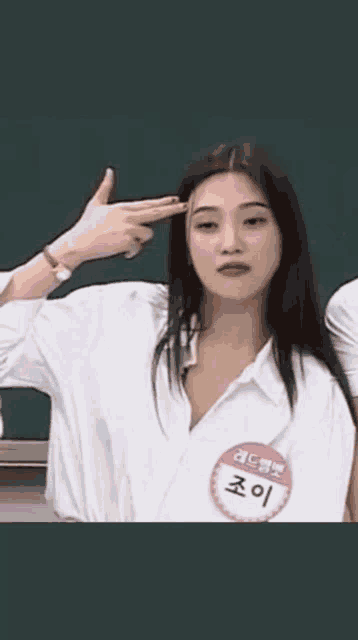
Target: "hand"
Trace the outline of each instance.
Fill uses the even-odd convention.
[[[132,257],[140,251],[144,243],[150,241],[154,235],[153,230],[146,225],[169,218],[178,213],[184,213],[187,209],[187,203],[181,203],[177,196],[131,202],[108,204],[108,199],[114,184],[114,172],[109,167],[99,188],[87,205],[81,218],[66,234],[68,246],[75,249],[83,261],[97,259],[114,255],[125,252],[129,252],[126,257]]]

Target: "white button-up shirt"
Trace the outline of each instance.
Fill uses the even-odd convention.
[[[358,397],[358,278],[341,286],[333,295],[330,299],[327,305],[325,315],[325,323],[330,333],[331,340],[344,371],[347,377],[351,393],[353,397]]]
[[[232,522],[215,505],[210,493],[210,478],[214,466],[224,451],[240,443],[255,442],[271,445],[287,460],[292,473],[292,491],[288,503],[270,522],[342,522],[352,462],[355,430],[344,395],[327,368],[311,356],[304,356],[306,382],[302,377],[297,353],[293,360],[298,389],[298,400],[292,421],[285,387],[274,362],[271,338],[253,361],[231,384],[190,432],[191,408],[184,390],[181,398],[177,385],[169,391],[165,349],[160,359],[157,378],[159,412],[166,436],[162,432],[156,415],[151,383],[151,368],[154,349],[165,329],[168,304],[168,285],[143,282],[120,282],[78,289],[61,299],[16,300],[5,304],[0,310],[0,387],[34,387],[50,395],[52,402],[46,496],[60,516],[87,522]],[[187,353],[183,349],[182,367],[196,362],[196,338]],[[11,272],[0,274],[2,290],[11,277]]]

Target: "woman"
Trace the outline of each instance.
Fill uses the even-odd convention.
[[[333,294],[328,302],[325,314],[325,322],[335,351],[348,380],[349,388],[352,396],[356,419],[356,423],[358,419],[358,395],[357,372],[357,346],[358,342],[357,329],[358,324],[357,309],[357,290],[358,280],[356,278],[339,286]],[[349,509],[354,522],[358,522],[358,449],[356,444],[356,448],[349,495]]]
[[[263,150],[246,146],[222,149],[190,167],[177,193],[181,202],[164,200],[107,205],[113,179],[110,171],[78,223],[31,262],[4,276],[1,314],[1,386],[34,386],[51,395],[52,407],[46,497],[61,516],[81,521],[216,521],[327,522],[342,521],[352,462],[355,433],[352,404],[343,372],[331,349],[316,295],[306,235],[296,196],[286,176],[271,164]],[[125,282],[82,288],[57,301],[45,297],[82,262],[128,251],[134,245],[129,258],[154,234],[146,225],[172,215],[169,258],[169,285],[141,282]]]

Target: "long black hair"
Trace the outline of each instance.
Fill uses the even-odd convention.
[[[325,364],[338,382],[347,401],[354,424],[355,420],[354,408],[347,379],[330,341],[329,333],[325,325],[323,311],[319,300],[317,283],[311,260],[306,229],[296,194],[286,174],[270,160],[267,151],[261,147],[255,147],[247,157],[247,144],[236,147],[228,147],[216,154],[208,154],[189,165],[177,192],[181,202],[187,202],[193,190],[204,180],[213,175],[232,170],[246,174],[262,189],[266,196],[281,232],[282,240],[282,255],[280,264],[270,283],[266,300],[266,324],[273,337],[274,353],[277,365],[287,391],[292,416],[296,394],[296,382],[291,360],[293,346],[297,348],[300,358],[301,371],[304,377],[302,359],[303,353],[309,353]],[[196,330],[203,331],[202,305],[204,289],[190,261],[186,237],[185,213],[171,217],[168,264],[169,278],[169,304],[166,331],[155,348],[152,366],[152,386],[159,420],[156,386],[155,381],[159,360],[163,350],[167,347],[167,364],[170,390],[172,386],[173,373],[178,384],[180,376],[181,334],[183,330],[188,346]],[[190,321],[194,313],[198,315],[198,328],[191,327]]]

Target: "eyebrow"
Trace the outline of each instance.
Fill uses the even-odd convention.
[[[194,216],[196,214],[202,212],[217,212],[219,208],[214,206],[201,206],[194,211],[192,215]],[[241,209],[245,209],[254,206],[260,206],[269,209],[268,205],[262,202],[254,201],[256,202],[252,202],[244,203],[238,207]]]

